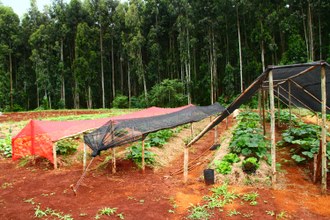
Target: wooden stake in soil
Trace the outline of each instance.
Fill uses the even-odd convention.
[[[188,161],[189,153],[187,145],[186,145],[184,149],[184,165],[183,169],[184,173],[184,183],[186,183],[188,179]]]
[[[115,148],[112,148],[112,174],[115,174],[116,172],[116,152]]]
[[[191,133],[191,137],[195,136],[194,135],[193,123],[190,123]]]
[[[291,81],[288,82],[289,96],[289,127],[291,130],[292,124],[292,120],[291,116],[292,112],[292,107],[291,103],[292,105],[291,94]]]
[[[142,139],[142,173],[145,173],[145,137],[143,134]]]
[[[265,92],[266,91],[262,90],[262,117],[263,131],[263,135],[266,135],[266,131],[265,118]]]
[[[86,145],[84,142],[84,147],[83,162],[83,171],[87,170],[86,169],[86,164],[87,152]]]
[[[275,115],[274,108],[275,110],[274,97],[273,76],[273,74],[271,70],[269,73],[269,96],[270,106],[271,124],[270,130],[271,140],[271,147],[272,165],[272,185],[274,188],[276,181],[276,153],[275,134]]]
[[[56,147],[56,143],[53,143],[53,153],[54,165],[54,169],[57,169],[57,160]]]
[[[322,147],[321,151],[322,165],[322,181],[321,186],[322,194],[325,194],[327,190],[327,165],[326,160],[327,162],[326,153],[326,149],[327,145],[326,140],[326,135],[327,131],[326,124],[326,97],[326,80],[325,67],[324,64],[321,68],[321,90],[322,104],[321,108],[322,112],[322,130],[321,135]]]
[[[279,96],[280,97],[279,93],[280,93],[279,89],[280,89],[279,85],[277,88],[277,94],[278,96],[277,95],[278,105],[278,125],[280,128],[280,117],[281,119],[280,115],[281,111],[280,106],[280,100]]]

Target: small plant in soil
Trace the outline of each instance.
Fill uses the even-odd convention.
[[[104,215],[110,216],[115,214],[117,210],[117,208],[116,208],[105,207],[101,209],[97,212],[99,213],[97,214]]]
[[[248,202],[251,202],[256,201],[256,200],[259,196],[260,195],[256,192],[249,192],[251,193],[247,193],[240,197],[245,201]]]
[[[231,217],[234,216],[240,215],[241,213],[235,209],[233,210],[229,210],[227,216]]]
[[[11,136],[11,129],[9,129],[9,131],[5,138],[1,138],[0,141],[0,155],[2,155],[7,158],[8,158],[12,157],[12,153]]]
[[[271,210],[267,210],[265,211],[267,215],[274,216],[275,216],[275,212]]]
[[[226,161],[215,161],[214,163],[216,172],[218,172],[218,173],[226,175],[226,174],[230,174],[232,170],[232,166],[231,163],[230,163]]]
[[[250,174],[255,173],[257,169],[258,169],[260,165],[257,158],[253,157],[250,157],[248,158],[244,160],[243,159],[242,165],[242,169],[245,173]]]
[[[207,207],[207,205],[199,206],[201,205],[197,205],[195,206],[191,206],[189,210],[190,214],[188,217],[188,219],[195,219],[208,220],[211,216],[212,215],[208,212]]]
[[[285,211],[281,211],[280,213],[276,215],[276,219],[284,219],[288,218],[287,212]]]
[[[232,164],[235,163],[239,162],[240,160],[240,158],[236,155],[238,154],[230,153],[226,155],[222,158],[222,161],[226,161]]]

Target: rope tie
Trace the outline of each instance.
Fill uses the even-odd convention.
[[[72,186],[70,186],[73,191],[76,197],[77,193],[77,191],[83,180],[87,173],[87,172],[95,157],[93,157],[87,167],[84,171],[80,178],[77,182],[75,186],[72,184],[70,185]]]

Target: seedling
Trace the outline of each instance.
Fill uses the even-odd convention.
[[[266,210],[268,211],[265,211],[267,215],[274,216],[275,216],[275,212],[271,210]]]
[[[228,216],[232,217],[233,216],[240,215],[241,213],[235,209],[233,210],[228,211],[227,217]]]
[[[108,215],[106,216],[114,215],[116,213],[117,209],[117,208],[104,207],[104,208],[99,210],[98,213],[101,215]]]
[[[207,207],[206,205],[202,206],[198,205],[194,206],[192,205],[189,210],[190,214],[191,213],[188,217],[188,219],[199,219],[208,220],[211,216],[211,214],[207,211]]]

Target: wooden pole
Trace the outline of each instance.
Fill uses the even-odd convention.
[[[280,87],[278,85],[277,89],[278,97],[277,95],[278,104],[277,102],[278,106],[278,124],[279,128],[280,126],[281,121],[280,123],[281,114],[280,101],[280,94],[279,96],[280,90],[279,92]]]
[[[185,146],[184,149],[184,168],[183,166],[184,174],[184,182],[185,184],[188,180],[188,168],[189,154],[189,150],[188,146]]]
[[[272,165],[272,184],[273,188],[275,187],[276,179],[276,153],[275,134],[275,115],[274,108],[275,110],[274,97],[273,76],[273,74],[271,70],[269,73],[269,98],[270,104],[271,126],[270,130],[271,138],[271,147]]]
[[[57,169],[57,158],[56,147],[56,143],[53,143],[53,153],[54,165],[54,169]]]
[[[190,123],[191,133],[191,137],[193,137],[194,136],[193,123]]]
[[[292,126],[292,117],[291,119],[292,110],[291,103],[292,105],[291,94],[291,81],[288,82],[288,88],[289,92],[288,96],[289,94],[289,126],[290,130]]]
[[[116,152],[115,148],[112,148],[112,174],[115,174],[116,172]]]
[[[84,147],[83,162],[83,171],[85,171],[86,170],[86,166],[87,152],[86,144],[84,142]]]
[[[321,69],[321,90],[322,104],[321,108],[322,114],[322,126],[321,139],[322,147],[321,151],[322,167],[322,179],[321,186],[322,194],[326,194],[327,188],[327,165],[326,160],[327,162],[326,153],[326,149],[327,145],[326,140],[326,135],[327,131],[326,124],[326,103],[326,79],[325,66],[322,66]]]
[[[146,137],[142,136],[142,173],[145,173],[145,138]]]
[[[262,117],[263,131],[263,135],[266,135],[266,131],[265,120],[265,92],[266,91],[262,90]]]

